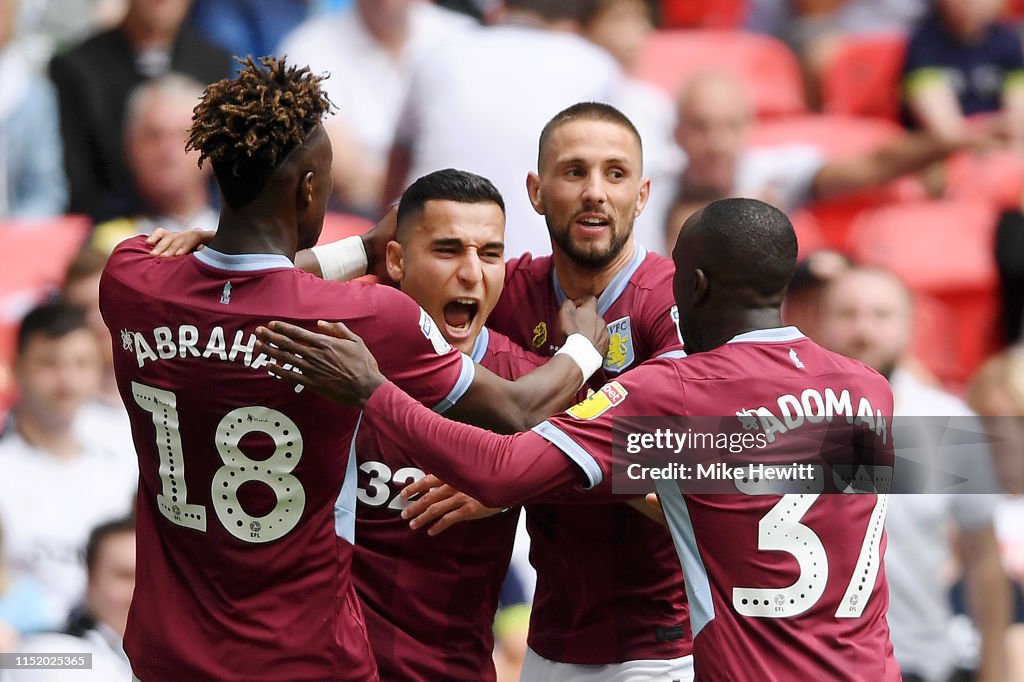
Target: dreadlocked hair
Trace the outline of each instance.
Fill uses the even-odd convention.
[[[236,77],[222,80],[207,87],[201,100],[193,111],[193,122],[186,145],[186,151],[194,150],[200,152],[199,165],[209,158],[226,202],[235,209],[252,202],[261,192],[275,171],[291,150],[300,145],[333,105],[319,86],[326,76],[313,75],[308,67],[287,66],[284,58],[247,56],[244,60],[235,58],[241,66]]]

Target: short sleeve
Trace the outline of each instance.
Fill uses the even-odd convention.
[[[416,400],[438,412],[445,412],[462,397],[473,382],[475,375],[475,365],[471,359],[450,345],[429,315],[408,296],[388,287],[378,287],[378,315],[367,323],[372,326],[372,332],[362,334],[385,376]]]
[[[555,446],[581,469],[587,480],[586,489],[592,489],[610,481],[614,462],[613,447],[613,427],[615,418],[664,415],[666,406],[657,405],[659,386],[676,384],[671,410],[678,413],[682,406],[683,400],[676,371],[669,362],[655,360],[644,364],[607,383],[599,390],[561,414],[551,418],[534,427],[533,431]]]

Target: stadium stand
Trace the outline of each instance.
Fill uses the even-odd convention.
[[[46,295],[49,290],[59,285],[66,266],[85,239],[89,226],[88,220],[80,216],[66,216],[55,220],[39,221],[0,221],[0,251],[3,255],[4,265],[0,270],[0,415],[4,414],[11,404],[13,381],[11,369],[17,327],[23,314]]]
[[[860,262],[882,266],[897,273],[915,293],[927,295],[946,307],[949,319],[940,324],[943,314],[930,311],[934,328],[918,329],[918,344],[950,341],[953,346],[953,361],[943,361],[942,355],[923,358],[938,378],[955,386],[963,384],[988,355],[998,348],[997,320],[998,300],[997,277],[992,248],[997,211],[988,201],[967,199],[914,202],[888,205],[869,211],[858,217],[851,233],[852,254]]]
[[[822,82],[823,110],[829,114],[876,117],[897,121],[900,107],[899,78],[906,47],[906,37],[898,34],[843,35],[832,59],[825,66],[821,78]]]
[[[657,85],[673,96],[678,93],[683,83],[698,72],[707,70],[711,66],[737,76],[752,93],[757,115],[763,117],[801,114],[805,112],[802,77],[799,64],[795,56],[783,42],[769,36],[736,31],[700,30],[660,30],[651,35],[641,56],[637,74],[642,79]],[[713,62],[708,56],[714,55]]]

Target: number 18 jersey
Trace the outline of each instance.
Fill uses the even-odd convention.
[[[372,349],[383,372],[428,406],[443,410],[457,400],[472,381],[474,364],[447,344],[427,315],[409,298],[393,289],[359,283],[338,285],[298,272],[283,255],[225,255],[209,249],[176,259],[151,258],[142,237],[124,242],[112,255],[101,281],[101,311],[113,337],[117,385],[130,415],[141,475],[137,504],[137,578],[124,644],[136,676],[144,682],[368,681],[378,679],[351,578],[356,480],[351,445],[358,427],[359,413],[268,374],[268,357],[256,351],[254,329],[276,318],[310,328],[320,319],[345,321]]]

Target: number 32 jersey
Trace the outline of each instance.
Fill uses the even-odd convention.
[[[344,321],[373,351],[383,372],[421,402],[440,411],[455,403],[473,380],[473,363],[449,346],[424,312],[409,297],[389,288],[359,283],[337,285],[298,271],[281,255],[225,255],[209,249],[188,256],[166,259],[151,258],[142,237],[124,242],[111,256],[101,281],[101,311],[113,337],[116,379],[130,417],[141,472],[137,509],[137,579],[124,644],[135,674],[144,682],[373,681],[377,676],[351,577],[356,480],[352,446],[360,413],[268,374],[268,357],[256,351],[254,329],[275,318],[313,329],[319,319]]]

